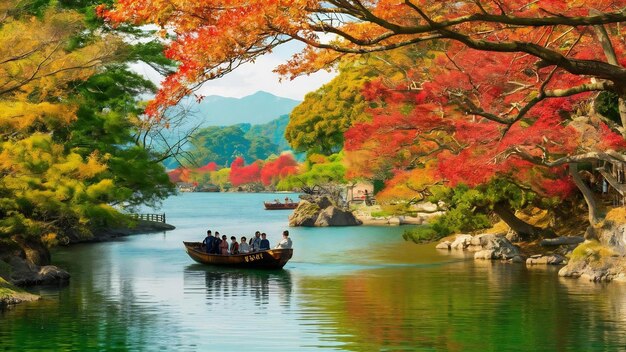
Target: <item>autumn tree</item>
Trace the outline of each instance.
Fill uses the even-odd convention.
[[[113,38],[101,38],[72,48],[72,39],[80,34],[83,29],[80,14],[47,8],[41,19],[33,18],[26,9],[18,6],[19,2],[5,2],[0,25],[0,44],[4,48],[0,56],[0,172],[0,193],[2,197],[0,233],[4,236],[32,236],[53,243],[58,236],[88,234],[88,225],[92,217],[105,221],[113,219],[117,213],[106,201],[115,193],[112,180],[100,177],[106,170],[107,155],[92,149],[86,155],[73,150],[57,140],[54,132],[62,130],[76,121],[77,106],[69,103],[66,95],[71,84],[85,79],[94,74],[99,66],[114,59],[120,41]]]
[[[157,23],[177,33],[177,39],[166,52],[181,64],[177,73],[169,77],[160,93],[150,107],[150,112],[156,113],[187,95],[195,84],[221,76],[289,41],[296,40],[307,44],[306,48],[277,70],[281,73],[294,76],[329,67],[342,57],[385,51],[417,44],[432,45],[442,53],[437,64],[456,65],[462,58],[470,62],[472,56],[488,53],[480,59],[497,63],[494,76],[512,75],[512,79],[493,83],[487,70],[479,77],[470,77],[481,67],[459,65],[445,82],[431,86],[437,95],[416,97],[420,103],[430,99],[431,106],[420,107],[429,119],[456,113],[455,125],[451,135],[463,134],[475,147],[444,151],[441,157],[449,161],[444,165],[455,166],[492,149],[481,147],[481,139],[487,139],[486,145],[493,145],[504,136],[510,142],[498,154],[488,153],[474,161],[475,180],[491,175],[498,169],[519,167],[545,174],[545,179],[560,179],[551,171],[566,168],[589,205],[589,221],[594,224],[600,217],[591,194],[579,177],[578,164],[593,161],[626,161],[623,155],[614,148],[618,143],[602,149],[600,144],[585,148],[576,148],[567,134],[574,131],[573,124],[563,129],[561,110],[570,118],[578,100],[591,92],[610,92],[616,95],[621,123],[586,124],[595,128],[596,135],[609,134],[600,141],[613,140],[614,131],[626,136],[626,111],[623,61],[624,43],[622,39],[625,16],[620,2],[601,0],[579,2],[566,0],[526,2],[443,1],[435,2],[422,0],[361,2],[357,1],[213,1],[209,3],[197,1],[162,2],[149,0],[138,1],[120,0],[112,11],[102,10],[112,22]],[[328,32],[335,35],[336,40],[322,40]],[[529,135],[525,128],[535,129],[537,135]],[[561,139],[569,142],[559,146]],[[423,120],[417,125],[428,125]],[[446,120],[442,125],[451,126]]]
[[[275,185],[277,183],[282,179],[290,175],[296,174],[298,171],[298,164],[291,153],[284,153],[274,159],[266,161],[263,166],[260,173],[261,181],[265,186]]]
[[[249,185],[260,184],[261,180],[261,162],[259,161],[253,163],[249,165],[245,165],[245,160],[241,157],[239,157],[234,160],[230,166],[230,173],[229,178],[232,185],[236,187],[247,184]]]
[[[62,240],[91,235],[95,228],[125,221],[115,205],[123,204],[135,205],[157,201],[170,194],[173,189],[162,167],[155,162],[152,154],[134,143],[135,120],[142,110],[134,95],[154,91],[154,85],[127,70],[126,60],[137,59],[137,53],[116,34],[99,31],[85,20],[87,15],[66,8],[55,2],[31,2],[7,1],[0,7],[0,44],[5,48],[0,55],[0,170],[1,217],[0,234],[4,236],[29,236],[36,241],[43,240],[49,244]]]

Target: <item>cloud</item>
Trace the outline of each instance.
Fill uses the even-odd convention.
[[[299,77],[293,80],[285,79],[281,81],[279,75],[272,71],[294,53],[302,48],[301,44],[296,43],[284,45],[276,49],[273,53],[262,56],[253,63],[244,64],[224,77],[207,82],[200,87],[196,93],[204,96],[215,95],[238,98],[252,94],[258,91],[265,91],[278,96],[302,100],[307,93],[316,90],[336,76],[336,72],[321,71],[311,75]],[[157,84],[164,78],[145,64],[138,63],[131,66],[133,70],[147,77]]]

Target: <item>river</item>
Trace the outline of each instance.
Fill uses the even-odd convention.
[[[171,232],[130,236],[106,243],[78,245],[53,251],[53,263],[72,272],[71,283],[65,287],[38,287],[35,292],[42,295],[42,301],[20,305],[0,314],[0,350],[21,351],[57,350],[146,351],[564,351],[614,351],[626,348],[626,285],[616,283],[605,285],[559,278],[556,268],[528,268],[522,264],[476,262],[464,256],[454,256],[435,250],[434,245],[418,245],[402,240],[402,227],[290,228],[295,255],[282,271],[246,271],[204,266],[193,262],[184,252],[182,241],[202,240],[207,229],[217,230],[223,234],[249,237],[256,230],[267,232],[272,243],[278,241],[291,211],[264,211],[262,201],[286,196],[266,194],[185,193],[165,200],[162,210],[177,229]]]

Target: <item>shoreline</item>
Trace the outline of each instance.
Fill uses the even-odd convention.
[[[365,216],[361,215],[356,215],[356,218],[362,222],[362,226],[391,226],[414,225],[424,225],[425,219],[421,217],[400,216],[378,217]]]
[[[0,310],[5,309],[9,309],[18,303],[36,301],[42,297],[28,292],[22,287],[31,287],[40,285],[53,283],[58,284],[66,284],[69,280],[70,274],[66,271],[53,265],[28,265],[25,258],[16,256],[9,260],[13,265],[0,260],[0,264],[6,264],[4,269],[6,280],[0,276]],[[136,226],[131,228],[109,228],[94,230],[93,237],[71,241],[64,246],[71,246],[76,244],[105,242],[113,240],[120,237],[124,237],[139,234],[147,234],[168,231],[175,229],[176,227],[170,224],[143,220],[138,220]],[[16,275],[10,275],[14,270],[19,274]],[[18,265],[21,267],[14,267]]]

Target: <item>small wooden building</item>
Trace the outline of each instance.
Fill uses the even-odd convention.
[[[614,162],[609,162],[599,163],[593,167],[601,176],[599,184],[595,187],[594,191],[601,193],[605,197],[609,198],[611,201],[613,206],[622,206],[626,205],[626,164],[622,162],[616,161]]]
[[[365,202],[369,204],[373,203],[374,199],[374,186],[372,182],[361,181],[347,186],[346,191],[346,201],[349,203],[356,203]]]
[[[196,185],[192,183],[184,182],[178,182],[177,184],[176,182],[176,186],[179,192],[194,192],[196,187]]]

